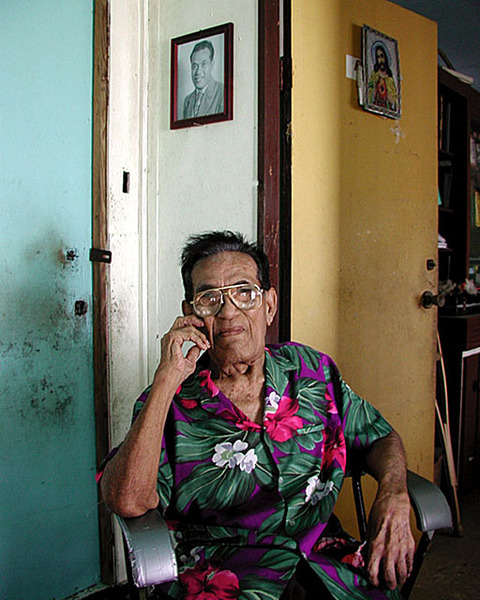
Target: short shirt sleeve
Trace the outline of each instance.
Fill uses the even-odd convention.
[[[344,434],[347,450],[349,452],[364,454],[373,443],[377,440],[387,436],[393,429],[391,426],[375,407],[355,393],[344,381],[336,368],[333,376],[338,410],[341,416],[344,430]]]

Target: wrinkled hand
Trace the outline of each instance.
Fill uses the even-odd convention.
[[[403,585],[412,568],[415,543],[410,528],[410,502],[407,492],[395,493],[387,491],[379,491],[371,510],[368,528],[368,554],[367,569],[370,580],[373,585],[385,584],[391,590]]]
[[[190,375],[195,371],[196,363],[202,351],[210,349],[210,344],[206,335],[200,330],[204,325],[203,320],[193,315],[190,315],[177,318],[171,328],[163,337],[161,341],[161,359],[156,374],[156,378],[167,373],[173,374],[178,381],[178,386]],[[194,345],[190,347],[185,356],[182,351],[183,345],[191,341]]]

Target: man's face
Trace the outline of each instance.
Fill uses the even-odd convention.
[[[210,355],[217,364],[244,362],[251,364],[264,354],[266,328],[272,321],[276,311],[276,294],[273,288],[263,293],[262,303],[260,307],[250,310],[241,310],[234,305],[229,298],[225,296],[225,301],[220,310],[216,315],[203,318],[206,333],[211,344]],[[192,272],[192,280],[194,293],[210,289],[242,283],[251,283],[259,285],[256,262],[248,255],[241,252],[223,252],[196,262]],[[184,303],[184,310],[191,305]]]
[[[196,89],[201,90],[208,85],[211,79],[212,75],[213,62],[211,58],[209,49],[205,48],[193,53],[191,60],[191,71],[192,81]]]
[[[384,52],[382,48],[377,48],[376,53],[376,57],[377,65],[379,66],[380,70],[385,71],[386,69],[386,57]]]

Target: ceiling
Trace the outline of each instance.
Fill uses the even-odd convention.
[[[474,78],[473,86],[480,91],[480,0],[389,0],[394,3],[424,16],[438,23],[438,46],[445,54],[455,69]],[[445,64],[440,58],[439,64]]]

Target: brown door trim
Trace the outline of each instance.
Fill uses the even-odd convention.
[[[280,341],[289,341],[291,337],[291,264],[292,244],[291,221],[292,210],[291,203],[292,193],[291,170],[291,151],[292,133],[291,110],[292,86],[291,26],[291,0],[283,0],[283,18],[281,22],[283,41],[281,52],[280,128],[280,268],[280,280],[279,295],[282,301],[280,308]]]
[[[258,242],[270,259],[272,284],[280,293],[280,311],[269,330],[268,341],[273,342],[288,339],[290,323],[289,287],[290,277],[290,219],[281,219],[281,213],[289,215],[290,194],[284,185],[290,180],[280,173],[287,154],[282,150],[285,107],[281,100],[281,81],[279,0],[259,0],[259,11],[258,168],[259,185],[258,200]],[[94,86],[92,202],[93,206],[92,239],[94,248],[107,249],[108,237],[107,204],[107,148],[109,19],[108,0],[96,0],[94,23]],[[96,446],[98,465],[109,451],[108,425],[109,413],[109,358],[107,301],[108,277],[108,263],[93,262],[94,373],[95,383]],[[113,526],[112,519],[100,501],[99,506],[101,577],[105,584],[114,584]]]
[[[108,85],[109,65],[108,61],[109,49],[109,15],[108,0],[95,0],[94,19],[94,70],[93,93],[92,208],[92,248],[107,249],[108,237],[107,204],[107,127],[109,90]],[[107,293],[109,264],[101,262],[93,262],[93,321],[94,393],[97,466],[101,463],[109,449],[108,423],[109,413],[109,358]],[[113,527],[112,519],[100,500],[99,505],[99,526],[101,579],[103,583],[110,585],[114,583]]]
[[[278,291],[279,287],[279,262],[280,250],[279,246],[280,208],[279,204],[280,186],[280,145],[279,141],[280,125],[280,71],[279,48],[279,0],[259,0],[259,67],[258,76],[259,80],[258,99],[258,176],[259,180],[258,195],[258,242],[269,258],[271,270],[271,283]],[[274,321],[269,329],[267,337],[269,342],[279,341],[279,312]]]
[[[291,64],[280,57],[280,27],[284,28],[282,33],[288,33],[290,16],[289,0],[283,0],[282,5],[284,16],[282,24],[280,18],[280,0],[259,0],[259,43],[258,134],[258,242],[269,258],[271,269],[271,282],[279,294],[279,311],[267,334],[267,342],[274,342],[289,339],[290,333],[290,218],[289,137],[288,147],[284,147],[284,143],[287,138],[287,125],[284,118],[290,114],[290,92],[285,96],[282,90],[283,68]],[[290,37],[284,35],[284,46],[290,45]],[[283,174],[287,168],[287,178]],[[288,47],[288,60],[291,53]]]

